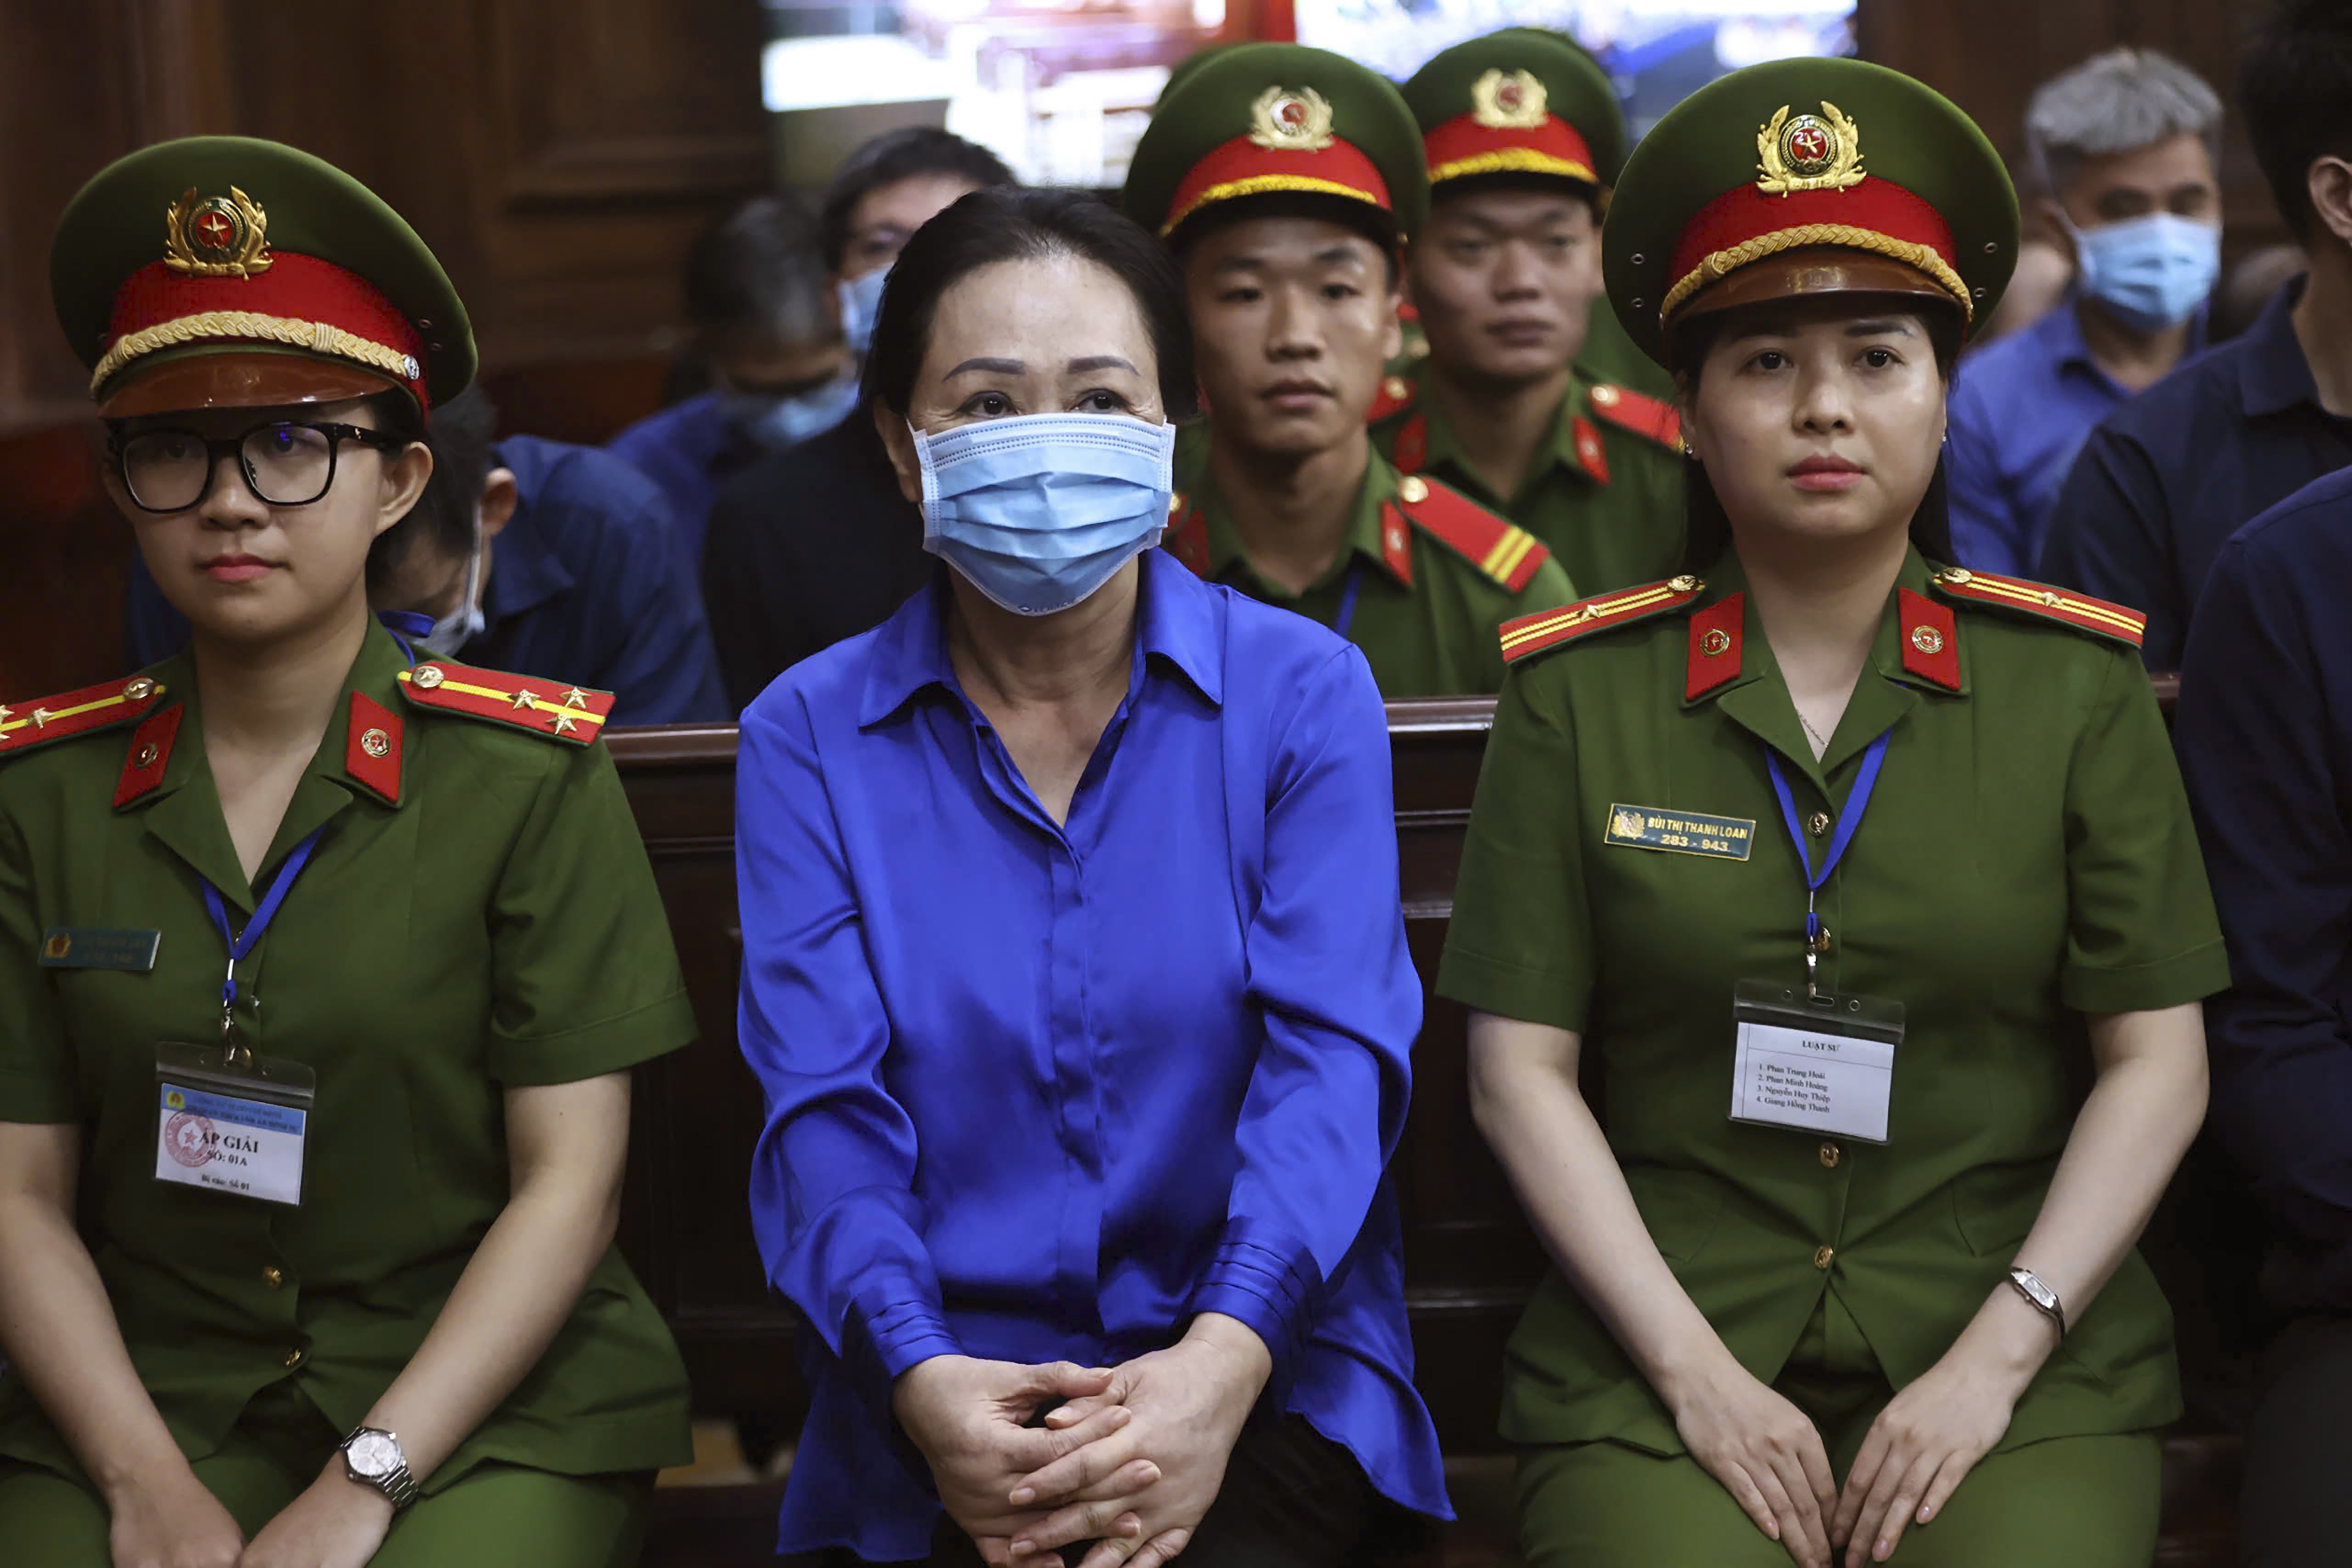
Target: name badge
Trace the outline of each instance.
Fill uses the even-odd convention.
[[[1750,858],[1756,821],[1661,808],[1612,803],[1610,807],[1604,842],[1611,845],[1745,861]]]
[[[307,1067],[216,1047],[166,1045],[158,1047],[158,1104],[155,1176],[160,1181],[298,1207],[301,1199],[308,1121],[315,1098],[314,1079]]]
[[[37,963],[42,968],[109,970],[144,973],[152,971],[160,945],[161,930],[58,927],[46,930]]]
[[[1739,981],[1735,989],[1736,1050],[1730,1115],[1734,1121],[1884,1144],[1887,1142],[1893,1070],[1904,1027],[1902,1004],[1881,998],[1823,994],[1809,998],[1800,988],[1765,981]]]

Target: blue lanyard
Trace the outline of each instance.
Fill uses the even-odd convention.
[[[1337,614],[1331,628],[1343,638],[1348,638],[1355,612],[1362,577],[1362,561],[1360,557],[1352,561],[1345,581]]]
[[[1867,748],[1818,872],[1813,868],[1790,787],[1776,752],[1766,747],[1768,767],[1785,825],[1806,876],[1808,899],[1804,946],[1809,994],[1813,994],[1821,928],[1813,897],[1837,868],[1863,818],[1882,768],[1892,731],[1880,734]]]
[[[241,934],[231,935],[225,902],[216,888],[205,879],[204,889],[208,910],[228,950],[229,962],[222,995],[224,1036],[228,1034],[236,998],[236,966],[251,953],[279,910],[290,888],[309,860],[325,828],[315,829],[295,847],[262,898],[254,915]]]
[[[419,612],[386,611],[378,613],[377,619],[392,636],[413,668],[416,661],[410,638],[422,638],[432,632],[434,625],[433,618]]]

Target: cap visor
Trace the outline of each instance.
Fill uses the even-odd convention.
[[[1676,310],[1668,330],[1697,318],[1732,309],[1780,300],[1843,293],[1916,299],[1937,303],[1956,312],[1961,308],[1951,293],[1929,275],[1904,262],[1861,250],[1833,246],[1817,246],[1789,250],[1754,261],[1697,292]]]
[[[215,407],[268,406],[339,402],[406,389],[388,378],[353,364],[306,355],[266,351],[203,349],[158,355],[134,363],[111,383],[99,403],[99,413],[110,419]]]

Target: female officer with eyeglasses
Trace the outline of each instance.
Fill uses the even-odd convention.
[[[415,657],[366,606],[381,537],[415,503],[431,471],[422,420],[472,377],[471,328],[439,265],[404,223],[362,187],[319,160],[270,142],[216,137],[150,147],[101,172],[66,211],[52,251],[55,304],[109,427],[108,484],[159,587],[194,627],[188,650],[129,679],[0,707],[0,1536],[11,1559],[54,1568],[382,1568],[470,1563],[593,1568],[635,1562],[651,1471],[686,1458],[684,1371],[662,1322],[612,1246],[628,1129],[629,1067],[688,1042],[694,1027],[649,868],[599,732],[608,695]]]

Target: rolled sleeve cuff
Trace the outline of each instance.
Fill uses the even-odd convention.
[[[908,1281],[898,1287],[877,1287],[860,1292],[854,1300],[842,1333],[843,1363],[854,1387],[885,1433],[896,1431],[892,1397],[896,1379],[913,1367],[933,1357],[965,1353],[931,1292]]]
[[[2060,994],[2064,1005],[2082,1013],[2098,1015],[2155,1011],[2199,1001],[2229,988],[2231,978],[2225,946],[2218,940],[2168,961],[2120,969],[2100,969],[2070,963],[2061,973]]]
[[[1585,1026],[1590,988],[1559,973],[1536,971],[1451,944],[1444,953],[1435,987],[1439,994],[1489,1015],[1580,1032]]]
[[[493,1033],[488,1064],[491,1079],[508,1087],[533,1087],[580,1081],[632,1067],[685,1047],[698,1038],[698,1027],[686,993],[682,990],[622,1016],[551,1036],[520,1039]]]
[[[1285,1407],[1297,1368],[1326,1301],[1327,1285],[1308,1247],[1252,1220],[1232,1221],[1188,1306],[1192,1315],[1213,1312],[1233,1317],[1251,1329],[1266,1345],[1273,1360],[1263,1407],[1277,1411]]]

